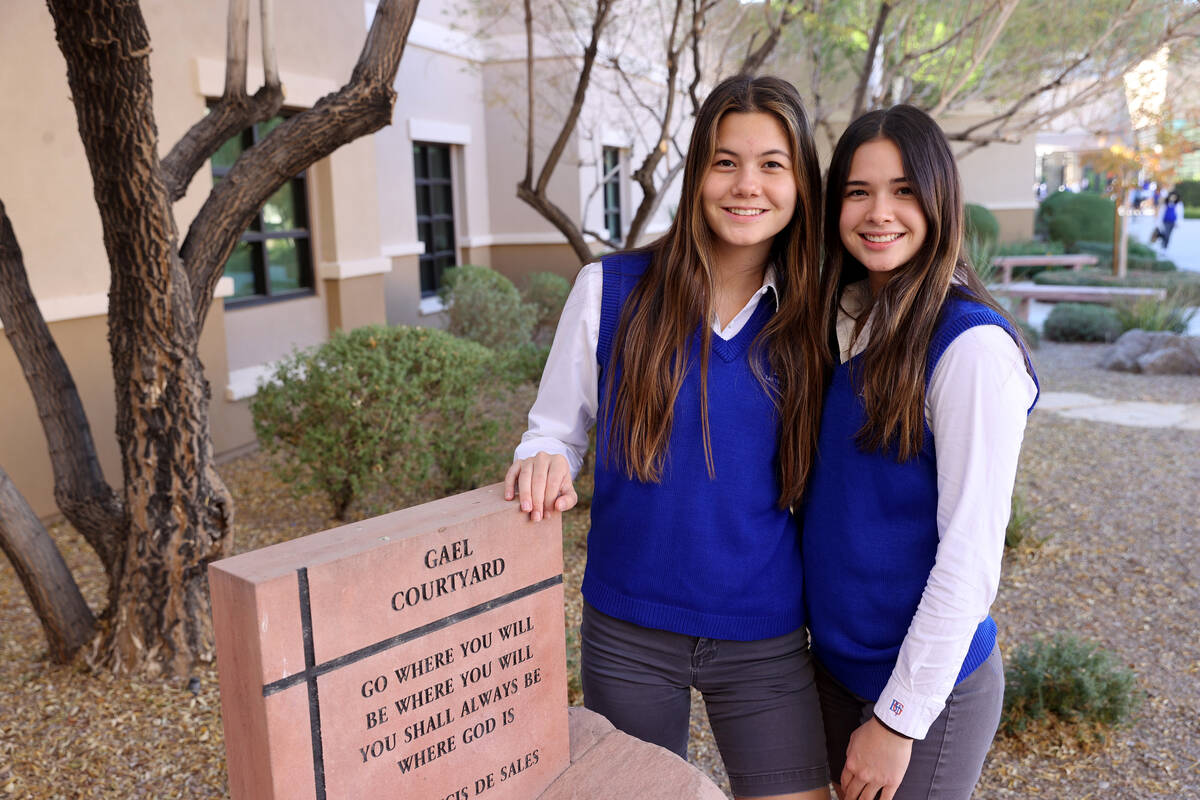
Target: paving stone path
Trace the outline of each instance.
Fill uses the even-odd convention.
[[[1187,430],[1200,430],[1200,403],[1168,403],[1137,401],[1116,401],[1082,393],[1060,392],[1042,392],[1036,408],[1071,418],[1129,426],[1159,428],[1172,427]]]

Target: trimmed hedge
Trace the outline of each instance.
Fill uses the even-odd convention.
[[[1043,332],[1047,340],[1061,342],[1113,342],[1123,331],[1117,312],[1107,306],[1082,303],[1059,303],[1054,306],[1043,325]]]
[[[1103,241],[1112,240],[1115,208],[1114,201],[1101,195],[1086,193],[1059,192],[1049,196],[1040,204],[1035,220],[1035,232],[1040,236],[1061,242],[1071,251],[1077,241]]]
[[[991,211],[982,205],[968,203],[965,207],[966,223],[965,234],[969,237],[973,236],[980,237],[986,241],[995,242],[999,237],[1000,230],[998,220]]]
[[[1158,258],[1154,250],[1149,246],[1129,238],[1127,242],[1127,266],[1128,270],[1173,272],[1177,268],[1173,261]],[[1078,241],[1075,246],[1074,251],[1097,256],[1100,260],[1098,265],[1102,269],[1111,269],[1113,246],[1111,242]]]
[[[1040,272],[1031,278],[1035,284],[1049,285],[1122,286],[1164,288],[1171,290],[1185,289],[1200,293],[1200,272],[1182,271],[1167,272],[1130,270],[1124,279],[1119,278],[1104,270],[1096,268],[1088,268],[1077,272],[1070,270],[1048,270]]]
[[[1177,183],[1174,188],[1184,205],[1186,211],[1192,208],[1200,209],[1200,181],[1196,180],[1185,180]]]
[[[509,279],[491,268],[475,265],[464,265],[445,270],[440,293],[448,308],[448,332],[494,349],[503,350],[520,346],[530,341],[535,320],[534,314],[523,302],[519,292]]]
[[[1066,250],[1061,242],[1046,240],[1025,240],[998,244],[998,256],[1035,255],[1062,255]]]

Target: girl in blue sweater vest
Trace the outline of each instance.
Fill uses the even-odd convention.
[[[963,260],[963,210],[958,172],[947,140],[928,114],[906,105],[868,113],[851,124],[835,148],[827,179],[825,214],[826,261],[822,279],[823,323],[834,368],[824,404],[815,470],[804,508],[805,595],[832,772],[843,800],[970,798],[1001,715],[1004,681],[989,608],[997,589],[1006,526],[1025,421],[1038,392],[1018,331]]]
[[[817,298],[819,172],[809,126],[795,87],[780,79],[736,77],[718,84],[698,112],[684,169],[680,205],[667,235],[643,249],[609,256],[582,269],[565,305],[526,432],[506,479],[506,494],[536,521],[576,505],[573,477],[581,466],[593,422],[597,429],[597,454],[585,577],[581,673],[585,705],[607,717],[620,729],[686,757],[691,686],[703,692],[710,722],[736,797],[828,798],[828,768],[803,613],[802,570],[797,529],[788,507],[798,501],[805,487],[818,419],[822,365],[805,358],[819,343],[811,320]]]

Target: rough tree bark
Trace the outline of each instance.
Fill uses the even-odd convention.
[[[198,340],[224,263],[257,208],[290,177],[339,147],[389,123],[395,95],[391,89],[418,0],[382,0],[349,84],[275,130],[261,145],[243,155],[206,201],[181,249],[171,203],[184,192],[192,175],[232,132],[277,109],[278,75],[270,54],[269,31],[264,33],[267,88],[245,103],[243,51],[241,77],[227,81],[225,100],[231,110],[214,123],[199,122],[163,162],[159,162],[149,67],[150,39],[138,5],[127,0],[49,0],[91,175],[110,267],[109,326],[124,490],[114,498],[95,465],[85,418],[72,387],[58,407],[48,398],[71,380],[39,313],[1,206],[0,315],[22,363],[40,409],[53,453],[59,447],[71,451],[54,462],[56,485],[65,484],[104,514],[102,531],[87,538],[104,560],[110,583],[108,608],[92,650],[93,663],[113,670],[184,673],[196,662],[212,658],[212,638],[206,579],[206,564],[229,551],[233,504],[214,467],[208,415],[210,392],[198,354]],[[234,0],[229,39],[245,38],[244,0]],[[52,567],[45,567],[29,595],[45,595]],[[230,75],[237,71],[238,54],[230,53]]]

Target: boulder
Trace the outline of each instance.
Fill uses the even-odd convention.
[[[581,707],[571,707],[568,713],[570,737],[570,766],[539,796],[538,800],[726,800],[725,794],[702,772],[670,751],[620,732],[604,717]]]
[[[1200,361],[1188,346],[1182,342],[1178,342],[1173,345],[1150,351],[1136,360],[1141,372],[1149,374],[1183,374],[1200,375]]]
[[[1119,338],[1100,361],[1099,366],[1110,370],[1159,374],[1200,374],[1200,337],[1192,337],[1166,332],[1150,332],[1138,329],[1127,331]]]

